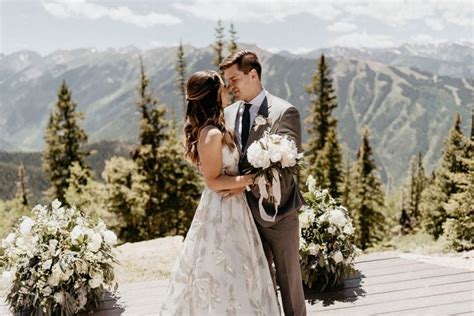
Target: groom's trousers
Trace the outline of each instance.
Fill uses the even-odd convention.
[[[272,266],[272,262],[274,262],[276,271],[276,280],[280,286],[280,290],[285,316],[302,316],[306,315],[306,309],[299,262],[299,223],[297,211],[283,218],[274,225],[267,227],[263,227],[257,224],[258,229],[261,237],[264,249],[274,281],[275,283],[275,275]]]

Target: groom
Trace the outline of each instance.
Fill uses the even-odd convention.
[[[243,50],[227,57],[219,66],[230,89],[238,101],[224,109],[225,120],[230,127],[234,129],[237,146],[240,151],[239,171],[244,174],[252,168],[247,159],[247,148],[256,140],[262,137],[265,130],[270,126],[271,133],[286,135],[295,142],[301,153],[301,130],[300,117],[297,109],[291,104],[269,93],[261,85],[261,66],[257,56],[253,51]],[[267,259],[275,281],[275,276],[271,263],[275,264],[277,282],[280,288],[285,315],[306,315],[306,310],[299,261],[299,224],[297,212],[304,202],[293,175],[286,169],[281,169],[281,201],[275,221],[271,222],[264,220],[260,215],[258,203],[259,193],[255,187],[252,191],[246,191],[247,200],[260,234]],[[272,217],[276,213],[273,204],[264,202],[265,212]],[[254,124],[256,116],[261,116],[266,119],[264,124]],[[233,194],[238,192],[234,191],[225,194]]]

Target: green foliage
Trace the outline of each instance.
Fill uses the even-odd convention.
[[[461,181],[462,177],[467,177],[468,173],[468,166],[462,159],[466,157],[467,151],[467,140],[465,139],[461,129],[461,119],[459,114],[457,114],[454,125],[445,141],[442,157],[439,166],[436,171],[433,183],[429,185],[422,195],[422,200],[421,211],[423,219],[423,225],[427,232],[437,238],[443,234],[443,226],[448,216],[448,212],[446,206],[452,196],[461,193],[465,190]]]
[[[8,232],[10,232],[14,225],[20,217],[29,213],[29,208],[22,203],[20,199],[12,199],[10,200],[0,200],[0,214],[2,215],[0,219],[0,237],[4,237]]]
[[[427,184],[427,178],[424,171],[422,157],[421,153],[419,153],[416,159],[415,156],[410,162],[406,182],[402,189],[402,209],[400,217],[401,232],[404,234],[408,233],[414,229],[419,228],[421,219],[420,206],[422,193]]]
[[[457,184],[460,190],[450,196],[448,202],[443,205],[447,212],[447,219],[443,226],[445,237],[449,246],[456,251],[474,250],[474,174],[474,144],[473,140],[468,140],[465,157],[459,157],[460,164],[464,166],[461,170],[468,169],[468,174],[459,171],[452,174],[452,178]]]
[[[354,231],[349,213],[344,207],[338,206],[336,202],[330,195],[327,189],[321,191],[315,188],[314,179],[310,176],[308,179],[308,186],[309,190],[304,195],[306,204],[301,210],[299,216],[301,232],[300,233],[300,263],[303,282],[310,288],[314,288],[320,291],[325,291],[343,283],[344,280],[354,272],[354,259],[359,254],[359,250],[354,246]]]
[[[29,191],[27,187],[27,178],[25,173],[25,169],[23,163],[24,162],[21,162],[18,168],[18,174],[17,189],[16,196],[15,194],[16,199],[20,200],[21,202],[24,206],[28,206],[28,199]]]
[[[183,114],[185,113],[186,105],[186,64],[184,56],[184,51],[181,41],[177,51],[177,61],[176,65],[177,77],[177,86],[180,97],[181,96],[183,104]]]
[[[372,156],[372,149],[369,143],[368,135],[368,131],[366,128],[364,131],[362,144],[359,149],[357,156],[357,160],[353,168],[353,188],[350,195],[350,202],[348,206],[354,221],[355,233],[355,238],[357,246],[364,250],[369,247],[382,240],[385,236],[385,219],[382,212],[384,208],[384,195],[381,182],[380,182],[375,162]]]
[[[216,38],[213,47],[215,54],[215,56],[213,61],[213,65],[214,65],[218,68],[220,63],[223,61],[224,57],[223,58],[224,40],[224,27],[221,20],[218,20],[217,25],[215,29],[215,36]]]
[[[330,70],[327,65],[324,55],[321,55],[316,72],[313,75],[311,84],[306,87],[307,93],[311,96],[312,104],[310,115],[306,119],[308,135],[309,135],[306,153],[308,164],[305,174],[306,177],[312,175],[320,187],[329,188],[331,195],[336,198],[341,197],[342,173],[342,157],[341,148],[338,142],[337,131],[337,122],[336,118],[332,116],[332,112],[337,106],[335,91],[332,85],[333,81],[330,76]]]
[[[87,168],[84,159],[88,154],[82,149],[83,145],[87,143],[87,136],[84,130],[78,125],[78,121],[83,118],[82,113],[75,112],[77,105],[71,98],[71,92],[64,81],[63,81],[58,93],[58,100],[52,113],[51,113],[45,135],[45,147],[43,153],[43,168],[50,182],[51,187],[48,191],[48,196],[56,198],[62,202],[66,202],[64,195],[69,185],[67,180],[70,176],[70,169],[73,162],[77,162],[82,168]]]
[[[237,33],[234,28],[234,24],[232,22],[230,25],[229,35],[230,33],[230,40],[228,46],[228,50],[229,54],[232,54],[237,52],[238,51],[237,38],[238,40]]]

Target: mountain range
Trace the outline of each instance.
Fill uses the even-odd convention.
[[[346,153],[353,159],[361,140],[361,130],[366,125],[370,130],[370,138],[383,181],[390,186],[398,185],[405,176],[409,159],[420,151],[424,156],[425,169],[432,171],[441,154],[444,139],[452,125],[455,113],[460,113],[463,120],[463,132],[470,133],[474,86],[474,44],[464,43],[422,44],[380,49],[360,49],[337,47],[318,50],[299,55],[284,52],[272,53],[254,45],[240,44],[240,48],[252,49],[258,53],[263,67],[262,81],[266,90],[296,105],[304,119],[308,116],[311,103],[305,88],[316,69],[316,63],[322,53],[327,57],[339,103],[334,113],[338,120],[339,139]],[[11,152],[41,150],[47,120],[56,100],[60,84],[64,79],[72,91],[72,97],[78,104],[78,110],[85,113],[83,124],[91,142],[109,141],[137,142],[139,116],[136,107],[136,89],[139,82],[140,61],[141,56],[154,93],[167,108],[169,117],[175,115],[180,123],[183,116],[183,103],[176,87],[176,47],[165,47],[144,51],[131,47],[101,51],[89,48],[57,51],[44,56],[32,51],[22,51],[0,56],[0,150]],[[200,48],[184,46],[188,74],[198,70],[216,68],[210,63],[214,57],[212,47]]]

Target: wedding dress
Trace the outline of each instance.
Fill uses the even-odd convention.
[[[280,309],[268,266],[257,229],[243,193],[233,197],[222,198],[217,193],[205,188],[179,257],[172,272],[168,292],[161,310],[160,315],[219,315],[280,315]],[[238,167],[239,155],[237,149],[231,150],[227,146],[223,146],[222,174],[227,173],[238,174]]]

